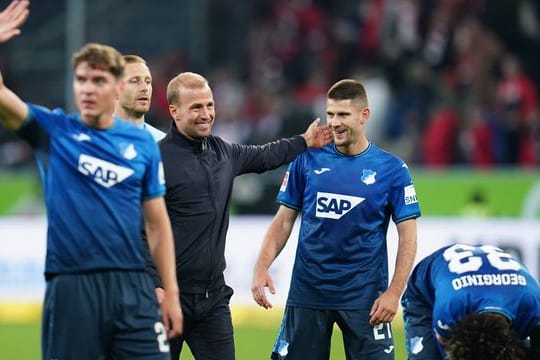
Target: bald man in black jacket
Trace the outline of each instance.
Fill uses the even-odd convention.
[[[181,294],[181,301],[184,318],[184,332],[181,337],[171,340],[171,358],[178,360],[184,339],[197,360],[231,360],[235,358],[233,332],[229,303],[233,290],[225,284],[223,273],[226,266],[224,253],[226,236],[229,223],[229,206],[234,179],[239,175],[249,173],[261,173],[288,163],[309,147],[322,147],[331,141],[332,137],[328,126],[319,126],[318,118],[311,124],[304,134],[259,146],[231,144],[211,134],[215,113],[213,94],[207,80],[197,73],[180,73],[170,81],[167,91],[169,110],[173,120],[165,138],[160,143],[167,187],[166,202],[174,234],[178,278]]]

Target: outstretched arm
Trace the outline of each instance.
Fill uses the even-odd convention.
[[[371,309],[370,316],[371,314],[370,323],[373,325],[392,321],[397,311],[400,298],[404,289],[415,259],[417,246],[417,234],[416,219],[410,219],[398,223],[397,226],[399,241],[394,274],[387,290],[376,299]]]
[[[272,305],[266,296],[265,289],[268,286],[270,293],[275,294],[275,290],[273,281],[268,271],[270,266],[284,247],[291,233],[297,215],[297,211],[281,205],[278,210],[268,229],[262,244],[258,258],[255,265],[251,289],[253,298],[258,305],[267,309],[272,308]]]
[[[183,332],[183,315],[180,307],[179,294],[179,290],[176,275],[175,252],[172,232],[168,215],[163,197],[153,199],[143,202],[144,219],[149,248],[160,275],[164,289],[163,298],[160,302],[161,306],[164,325],[168,331],[168,337],[171,338],[177,336]]]
[[[29,14],[29,0],[13,0],[0,14],[0,43],[3,43],[20,34],[20,27],[25,21]]]

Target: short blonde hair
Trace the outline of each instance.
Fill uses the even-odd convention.
[[[140,56],[132,54],[127,54],[129,55],[123,55],[123,58],[126,64],[138,63],[147,64],[145,59]]]
[[[167,87],[167,100],[169,105],[174,104],[178,104],[180,99],[179,96],[179,88],[193,88],[198,89],[203,88],[209,85],[208,80],[201,75],[196,73],[190,72],[184,72],[171,79]]]

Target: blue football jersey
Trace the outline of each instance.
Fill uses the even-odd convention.
[[[142,123],[140,127],[147,131],[151,134],[155,142],[157,142],[159,141],[165,137],[166,133],[155,127],[147,123]]]
[[[365,151],[355,156],[349,156],[337,152],[333,144],[317,149],[310,149],[297,157],[289,166],[277,197],[277,202],[301,212],[301,224],[298,244],[287,305],[327,309],[369,309],[380,293],[386,290],[388,283],[388,266],[386,238],[390,218],[396,223],[420,216],[420,210],[411,176],[405,163],[399,158],[380,149],[371,143]]]
[[[163,171],[159,149],[149,133],[117,117],[112,127],[105,130],[90,128],[83,123],[78,115],[67,115],[61,110],[50,111],[44,108],[29,104],[29,117],[18,133],[31,144],[35,151],[43,186],[48,220],[47,251],[45,269],[47,274],[68,273],[104,269],[145,269],[145,260],[140,232],[142,215],[141,204],[145,200],[164,195],[165,191]]]
[[[503,314],[511,321],[511,327],[522,338],[526,338],[540,322],[540,288],[537,281],[522,264],[500,249],[490,245],[474,245],[456,244],[440,249],[420,262],[415,269],[411,277],[415,287],[419,290],[427,304],[433,305],[433,328],[437,334],[443,338],[448,339],[450,330],[455,324],[469,313],[491,312]]]

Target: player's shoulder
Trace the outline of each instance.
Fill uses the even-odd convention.
[[[336,152],[335,147],[333,143],[331,143],[319,148],[315,148],[313,147],[308,149],[300,154],[299,156],[302,156],[306,158],[311,158],[336,155]]]
[[[144,125],[144,129],[150,133],[150,134],[156,143],[157,142],[163,139],[166,135],[167,134],[163,131],[145,122]]]
[[[130,122],[117,117],[116,116],[114,126],[107,132],[107,136],[115,141],[122,142],[127,142],[136,144],[149,148],[156,146],[156,143],[152,135],[146,130]]]
[[[64,118],[75,119],[77,114],[67,114],[63,108],[57,107],[52,110],[44,106],[31,103],[26,103],[28,108],[30,117],[53,117]]]
[[[404,160],[397,155],[390,152],[377,146],[375,143],[371,142],[367,151],[371,153],[372,156],[389,161],[396,163],[402,164],[405,163]]]

